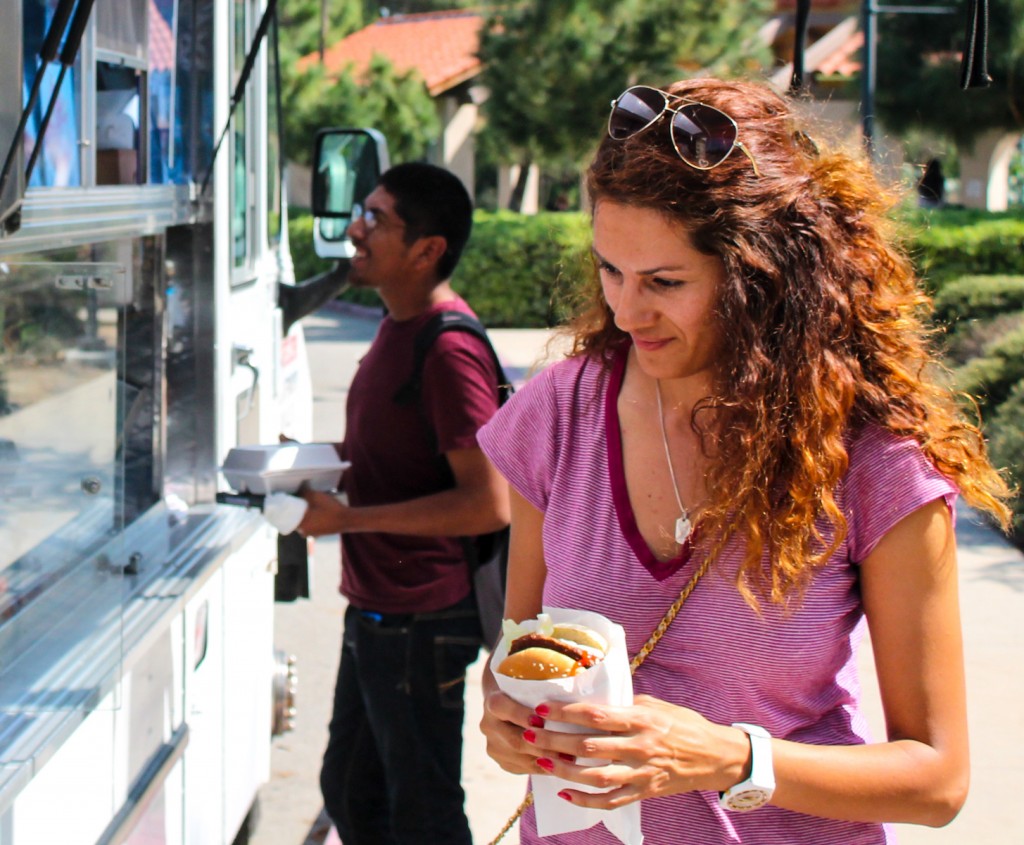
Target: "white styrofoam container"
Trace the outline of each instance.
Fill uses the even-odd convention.
[[[228,452],[221,469],[228,484],[234,491],[266,495],[277,492],[294,493],[304,484],[310,489],[322,491],[337,490],[342,472],[351,464],[340,460],[333,444],[310,444],[289,442],[281,444],[241,446],[233,448]]]

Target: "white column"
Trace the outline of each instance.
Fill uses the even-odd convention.
[[[961,151],[961,200],[966,207],[997,211],[1005,211],[1008,206],[1009,165],[1021,133],[1008,133],[1004,130],[989,130],[977,138],[972,148]]]
[[[478,116],[478,106],[470,102],[459,103],[455,97],[444,97],[441,115],[443,127],[441,141],[441,164],[458,176],[473,197],[475,188],[475,158],[474,137]]]
[[[520,174],[520,165],[504,165],[499,168],[498,177],[498,207],[502,209],[508,208],[509,201]],[[536,214],[539,209],[539,194],[540,172],[538,165],[531,165],[528,173],[526,186],[520,211],[525,214]]]

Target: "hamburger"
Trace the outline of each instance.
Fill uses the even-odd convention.
[[[566,623],[552,623],[545,613],[538,617],[537,630],[524,632],[522,628],[514,623],[506,621],[505,635],[509,641],[507,655],[498,666],[497,672],[512,678],[528,680],[541,680],[570,677],[599,663],[607,654],[608,644],[604,637],[592,629],[582,625]]]

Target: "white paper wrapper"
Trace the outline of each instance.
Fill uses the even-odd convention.
[[[289,535],[296,530],[304,517],[308,507],[307,503],[304,499],[284,493],[273,493],[265,497],[263,509],[263,516],[281,535]]]
[[[507,654],[508,645],[504,636],[491,656],[491,668],[499,688],[516,701],[531,708],[543,702],[557,701],[566,702],[586,701],[628,707],[633,701],[632,682],[623,628],[598,613],[545,607],[543,611],[556,623],[575,623],[588,626],[604,636],[609,644],[608,653],[603,661],[573,677],[538,681],[515,679],[499,674],[496,669]],[[640,819],[640,803],[636,802],[615,810],[600,810],[576,806],[558,797],[557,792],[566,788],[594,792],[602,791],[550,775],[536,774],[531,777],[538,832],[542,837],[586,829],[601,823],[625,845],[643,845]],[[582,727],[547,720],[544,729],[577,733],[586,732]],[[537,625],[535,619],[522,623],[523,630],[532,631]],[[583,764],[600,762],[580,760]]]

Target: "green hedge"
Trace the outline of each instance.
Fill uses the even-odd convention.
[[[566,290],[572,287],[585,273],[589,259],[589,220],[583,213],[547,212],[529,216],[508,212],[476,211],[474,218],[473,234],[452,280],[453,287],[468,300],[486,325],[498,327],[543,327],[555,325],[563,315],[560,304]]]
[[[531,327],[551,325],[560,317],[557,302],[564,286],[582,277],[589,247],[589,217],[579,212],[547,212],[532,216],[478,210],[474,215],[474,232],[452,284],[467,297],[487,325]],[[1024,221],[1019,214],[996,214],[954,209],[905,215],[909,250],[923,277],[935,293],[941,321],[949,321],[952,315],[977,309],[972,318],[985,318],[988,310],[1014,309],[1021,300],[1021,282],[1011,277],[1024,275]],[[312,248],[312,219],[307,213],[290,208],[289,234],[297,278],[301,280],[328,268],[329,262],[316,258]],[[342,298],[373,305],[377,297],[370,291],[348,291]],[[1003,281],[972,281],[983,275],[1001,276]]]
[[[1016,276],[997,275],[989,276],[970,275],[959,278],[945,285],[936,295],[934,301],[934,318],[937,323],[949,326],[968,320],[988,320],[1007,313],[1024,310],[1024,275]]]
[[[999,216],[980,220],[966,225],[942,222],[942,218],[937,218],[930,227],[912,232],[909,248],[920,273],[931,287],[937,291],[958,277],[977,275],[1024,275],[1024,218]],[[950,216],[949,221],[957,221],[957,216]]]
[[[971,360],[954,372],[954,382],[957,389],[975,398],[978,402],[984,419],[1007,399],[1014,385],[1024,377],[1024,329],[1017,329],[1006,334],[990,345],[982,356]]]
[[[1007,398],[992,416],[988,426],[990,455],[994,465],[1006,469],[1010,483],[1019,491],[1024,487],[1024,381],[1020,381],[1013,386]],[[1024,497],[1018,495],[1011,505],[1014,512],[1013,536],[1018,546],[1024,547]]]
[[[585,274],[589,257],[589,219],[586,214],[567,212],[547,212],[529,216],[510,212],[490,212],[477,210],[474,215],[473,234],[452,279],[453,288],[466,298],[486,325],[496,327],[548,327],[556,324],[561,316],[560,304],[563,292]],[[313,219],[310,215],[290,210],[289,236],[296,277],[300,281],[328,268],[331,263],[317,258],[313,250]],[[341,296],[341,300],[376,306],[380,301],[373,291],[348,289]]]

